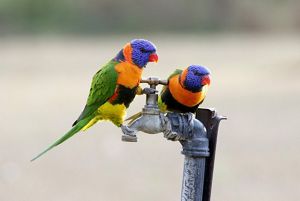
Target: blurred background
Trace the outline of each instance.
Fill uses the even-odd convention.
[[[158,49],[159,63],[148,65],[144,72],[144,78],[152,75],[166,78],[176,68],[183,68],[191,64],[199,64],[209,67],[212,73],[212,82],[207,98],[201,107],[215,107],[220,114],[227,116],[228,120],[221,123],[218,141],[212,200],[241,201],[257,200],[266,201],[299,201],[300,159],[299,155],[300,139],[300,113],[299,109],[300,95],[300,2],[296,0],[256,0],[252,1],[222,0],[201,1],[197,0],[157,0],[147,1],[125,0],[121,1],[101,0],[80,1],[76,0],[0,0],[0,88],[1,92],[0,107],[0,200],[7,201],[74,201],[89,200],[112,201],[136,201],[179,200],[180,196],[183,162],[180,143],[167,141],[161,134],[155,135],[139,134],[137,143],[121,143],[121,131],[108,122],[99,123],[86,132],[77,135],[33,163],[29,160],[68,130],[83,108],[93,74],[122,48],[124,44],[134,38],[146,38],[155,43]],[[136,98],[128,111],[129,115],[141,110],[146,98],[142,96]]]

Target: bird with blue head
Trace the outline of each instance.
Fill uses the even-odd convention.
[[[117,61],[126,61],[135,65],[139,67],[140,68],[146,67],[147,63],[150,62],[156,62],[158,61],[158,57],[156,53],[156,48],[154,44],[147,40],[141,39],[135,39],[125,45],[124,47],[118,54],[114,59]]]
[[[205,67],[198,65],[191,65],[183,70],[178,69],[169,76],[168,81],[168,85],[163,88],[160,94],[158,102],[161,111],[171,111],[184,113],[189,112],[194,113],[198,107],[204,100],[206,96],[208,87],[210,84],[210,71]]]
[[[31,160],[34,160],[44,154],[51,149],[65,141],[80,131],[84,131],[86,130],[99,121],[108,120],[120,128],[126,115],[126,110],[137,94],[142,92],[141,87],[139,87],[143,70],[149,62],[157,62],[158,58],[155,45],[150,41],[143,39],[134,39],[123,47],[116,56],[103,66],[93,77],[88,98],[85,106],[82,112],[78,118],[73,124],[71,129],[64,135],[56,141],[44,151]]]

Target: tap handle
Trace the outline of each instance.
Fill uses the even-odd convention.
[[[166,80],[161,80],[157,77],[150,77],[146,79],[142,79],[140,82],[141,83],[146,83],[153,86],[154,85],[156,86],[160,84],[163,85],[167,85],[168,83],[168,81]]]
[[[167,85],[168,84],[168,80],[159,80],[159,84],[163,85]]]

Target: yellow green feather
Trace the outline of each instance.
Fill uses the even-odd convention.
[[[167,106],[162,100],[160,95],[158,98],[158,106],[161,112],[167,112]]]
[[[106,103],[100,106],[97,110],[95,117],[85,126],[81,129],[84,131],[86,130],[99,121],[104,120],[108,120],[112,121],[115,125],[119,127],[123,122],[126,115],[126,106],[123,104],[117,104],[113,105],[109,102],[106,102]]]

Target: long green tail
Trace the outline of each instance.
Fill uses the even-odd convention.
[[[55,142],[45,150],[32,159],[30,160],[32,161],[36,160],[38,158],[43,155],[50,150],[56,146],[62,143],[74,135],[82,129],[93,117],[92,114],[91,116],[80,121],[70,130],[64,135]]]

